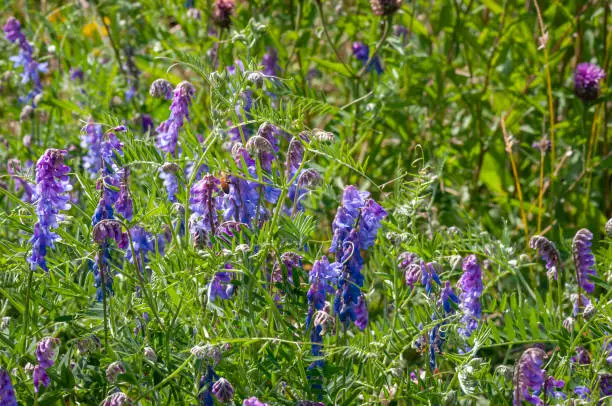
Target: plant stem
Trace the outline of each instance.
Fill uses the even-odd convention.
[[[333,42],[327,28],[326,23],[325,17],[322,4],[321,5],[321,0],[314,0],[317,7],[326,39],[334,52],[337,58],[342,64],[346,70],[350,73],[351,76],[354,76],[352,69],[345,63],[339,52],[333,43]]]
[[[107,307],[107,300],[106,285],[105,274],[106,270],[103,267],[103,260],[102,262],[103,254],[103,249],[104,248],[100,247],[100,251],[98,254],[98,269],[100,273],[101,281],[101,286],[103,297],[103,309],[104,331],[104,347],[105,351],[108,351],[108,330]]]
[[[26,297],[24,309],[24,331],[22,339],[23,339],[23,344],[22,348],[24,353],[26,352],[27,344],[27,340],[29,336],[29,308],[31,293],[31,288],[34,270],[29,269],[29,271],[26,292]]]
[[[360,78],[367,70],[369,66],[372,61],[376,56],[382,47],[388,35],[390,26],[392,21],[392,15],[387,17],[389,18],[384,20],[383,33],[373,52],[369,55],[368,59],[361,69],[359,71],[355,77]]]
[[[537,234],[539,234],[541,230],[542,208],[543,201],[544,181],[544,170],[545,152],[541,145],[540,152],[541,156],[540,159],[540,163],[539,186],[538,206],[537,229]]]

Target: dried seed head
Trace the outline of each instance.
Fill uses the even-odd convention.
[[[610,218],[607,222],[605,226],[605,231],[608,237],[611,238],[612,238],[612,218]]]
[[[583,315],[583,317],[587,320],[591,319],[596,313],[596,309],[591,302],[584,308]]]
[[[254,71],[256,72],[252,72],[247,75],[247,80],[257,87],[262,87],[264,83],[265,76],[260,72],[258,71]]]
[[[233,13],[235,6],[235,0],[216,0],[213,12],[213,20],[215,24],[222,28],[229,28],[231,25],[231,17]]]
[[[144,348],[144,352],[143,354],[145,358],[146,359],[152,362],[156,362],[157,360],[157,356],[155,352],[151,347],[148,346]]]

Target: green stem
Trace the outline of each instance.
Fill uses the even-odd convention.
[[[24,309],[24,327],[22,352],[25,353],[27,345],[27,340],[29,336],[29,309],[31,293],[31,288],[34,270],[29,269],[28,281],[27,282],[26,297]]]

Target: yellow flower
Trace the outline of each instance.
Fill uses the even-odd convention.
[[[61,15],[60,9],[55,9],[50,13],[48,17],[47,17],[50,22],[63,22],[66,20],[65,19],[62,14]]]
[[[83,34],[88,38],[92,38],[95,34],[97,32],[102,36],[108,36],[108,32],[104,26],[101,26],[96,23],[94,19],[91,22],[85,25],[82,29]],[[104,17],[104,21],[106,24],[110,24],[110,20],[108,17]]]

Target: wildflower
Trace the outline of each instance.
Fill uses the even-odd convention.
[[[0,405],[7,406],[17,406],[17,402],[13,386],[11,380],[10,376],[6,370],[0,367]]]
[[[408,33],[408,28],[402,25],[394,25],[393,28],[394,35],[401,38],[402,40],[402,44],[406,46],[406,42]]]
[[[393,14],[400,9],[402,4],[402,0],[370,0],[370,3],[373,14],[379,16],[388,16]]]
[[[195,358],[203,360],[214,367],[221,361],[221,353],[220,349],[216,346],[211,345],[207,344],[203,346],[194,346],[190,351]]]
[[[219,378],[212,387],[212,392],[219,402],[224,403],[228,403],[233,399],[234,393],[234,389],[229,381],[224,378]]]
[[[144,358],[152,362],[156,362],[157,360],[157,356],[153,348],[148,346],[144,348],[143,354]]]
[[[306,328],[310,328],[310,323],[315,312],[324,308],[327,293],[334,293],[335,291],[334,286],[337,282],[339,275],[339,265],[335,263],[330,264],[327,257],[323,256],[320,260],[315,261],[312,268],[309,273],[309,280],[310,286],[307,295],[309,306],[308,314],[306,320]]]
[[[550,277],[554,277],[555,281],[557,278],[557,271],[561,266],[561,258],[559,252],[556,247],[554,243],[542,236],[533,236],[530,240],[530,247],[536,250],[542,259],[542,260],[546,261],[546,265],[547,273]]]
[[[156,130],[157,134],[157,145],[162,151],[177,155],[177,147],[179,131],[183,126],[185,117],[189,121],[189,106],[195,93],[195,88],[189,82],[183,81],[175,88],[173,101],[170,107],[170,115],[168,119],[160,124]]]
[[[404,252],[399,255],[398,260],[398,267],[400,270],[405,272],[405,280],[407,285],[412,289],[417,282],[421,279],[421,269],[419,256],[415,254],[410,252]]]
[[[462,292],[460,296],[460,302],[459,307],[463,313],[462,320],[466,326],[459,329],[460,334],[469,337],[474,330],[476,330],[481,314],[480,298],[483,291],[482,276],[482,272],[477,260],[476,256],[472,254],[465,258],[463,262],[463,274],[459,280],[458,285]]]
[[[67,210],[71,207],[67,193],[73,188],[69,185],[67,174],[71,169],[63,163],[66,151],[55,149],[48,149],[37,162],[36,169],[36,212],[38,220],[34,227],[34,234],[30,241],[33,245],[31,256],[27,259],[33,271],[39,266],[47,272],[46,258],[47,248],[54,248],[54,242],[61,238],[51,230],[58,227],[59,210]]]
[[[591,363],[591,360],[588,351],[582,347],[577,347],[576,350],[576,355],[571,358],[571,362],[575,364],[582,365],[587,365]]]
[[[541,368],[547,355],[541,348],[529,348],[521,356],[516,366],[513,380],[514,388],[514,394],[513,405],[519,406],[525,401],[535,405],[542,405],[545,403],[537,396],[544,390],[546,397],[565,398],[565,394],[555,390],[564,386],[563,381],[557,380],[547,375],[545,370]]]
[[[364,205],[370,193],[359,191],[352,185],[345,188],[342,199],[342,205],[339,207],[332,224],[333,237],[330,249],[330,252],[335,252],[338,260],[341,256],[341,251],[342,245],[355,225],[356,221],[359,216],[359,211]]]
[[[211,365],[207,365],[205,375],[202,376],[200,380],[198,399],[200,400],[200,405],[205,406],[214,406],[214,403],[212,389],[214,384],[219,378]]]
[[[127,373],[126,372],[125,368],[123,365],[120,361],[115,361],[108,366],[106,370],[106,376],[107,380],[111,383],[115,383],[116,382],[119,375]]]
[[[145,263],[149,262],[148,254],[155,251],[155,246],[156,240],[154,236],[143,228],[139,226],[135,226],[130,229],[130,234],[132,242],[134,253],[142,262],[141,265],[143,270]],[[126,252],[125,258],[133,264],[134,260],[132,256],[132,250],[128,249]]]
[[[596,275],[595,266],[595,259],[592,253],[591,248],[592,233],[586,229],[581,229],[576,234],[573,241],[572,248],[573,256],[576,270],[578,286],[588,293],[592,293],[594,290],[594,285],[589,278]]]
[[[121,392],[116,392],[106,398],[103,403],[103,406],[123,406],[132,405],[132,401],[125,393]]]
[[[360,249],[367,249],[373,245],[378,231],[381,225],[381,222],[388,214],[378,203],[371,199],[367,199],[364,206],[361,210],[361,216],[359,226],[359,233]]]
[[[38,393],[42,384],[46,389],[50,384],[50,379],[47,373],[45,368],[40,365],[35,365],[33,372],[33,379],[34,389],[36,393]]]
[[[580,398],[584,400],[590,400],[590,396],[591,392],[589,388],[585,386],[579,385],[581,386],[576,386],[574,389],[574,393]]]
[[[562,324],[565,329],[569,332],[570,332],[574,329],[573,328],[575,322],[574,318],[570,317],[567,317],[563,322]]]
[[[215,0],[215,3],[212,17],[214,22],[221,28],[229,28],[231,24],[231,17],[233,13],[235,6],[235,0]]]
[[[151,116],[147,114],[142,114],[138,113],[132,120],[132,122],[136,127],[140,127],[143,133],[147,134],[154,129],[154,127],[153,120]]]
[[[97,124],[90,118],[87,125],[83,126],[81,138],[81,147],[87,151],[86,155],[83,159],[83,165],[88,172],[95,176],[103,169],[106,174],[112,173],[113,160],[119,155],[122,155],[122,149],[123,145],[112,131],[104,135],[101,124]]]
[[[244,400],[243,402],[243,406],[269,406],[265,403],[261,402],[258,398],[254,397],[250,397],[250,398]]]
[[[282,268],[280,264],[283,264],[287,270],[287,280],[291,283],[293,283],[293,269],[301,268],[302,264],[302,257],[294,252],[286,252],[281,255],[281,259],[280,263],[277,262],[274,267],[272,274],[272,282],[278,283],[283,281],[283,272]]]
[[[431,295],[433,291],[433,282],[435,282],[438,286],[442,286],[436,269],[439,265],[431,262],[425,263],[422,259],[420,262],[420,270],[419,275],[421,275],[421,282],[425,289],[427,294]]]
[[[174,89],[174,86],[168,81],[164,79],[157,79],[150,85],[149,93],[152,97],[157,98],[163,98],[167,100],[171,100]]]
[[[75,81],[78,80],[82,83],[84,80],[84,73],[82,69],[78,67],[77,68],[71,67],[69,71],[69,77],[71,81]]]
[[[176,175],[180,168],[177,164],[173,163],[167,162],[159,168],[159,176],[163,179],[163,183],[166,189],[168,196],[168,200],[171,202],[176,202],[176,194],[178,191],[178,179]]]
[[[606,77],[605,72],[597,65],[590,63],[581,63],[576,66],[576,69],[574,75],[574,90],[576,95],[584,101],[592,101],[598,98],[600,89],[600,81]]]
[[[551,376],[547,376],[544,385],[544,392],[547,398],[551,399],[565,399],[568,397],[562,392],[557,390],[557,389],[563,388],[565,384],[563,380],[556,380]]]
[[[459,304],[459,299],[454,292],[449,281],[446,281],[444,286],[441,292],[440,297],[437,303],[438,306],[442,306],[444,310],[447,314],[452,312],[452,303]]]
[[[129,194],[128,186],[129,168],[122,168],[117,171],[115,176],[119,178],[119,193],[116,200],[115,205],[116,211],[129,221],[131,221],[133,216],[133,204]]]
[[[570,294],[570,299],[573,304],[573,315],[576,316],[580,313],[580,309],[584,309],[589,306],[591,305],[591,301],[586,295],[582,294],[578,295],[579,294],[572,294],[571,296]]]
[[[187,16],[192,19],[197,21],[201,20],[202,13],[199,9],[191,7],[187,11]]]
[[[47,63],[40,64],[33,59],[33,51],[32,47],[21,30],[21,23],[15,18],[10,16],[3,28],[8,40],[13,43],[18,43],[20,50],[18,55],[10,58],[13,62],[15,67],[23,66],[22,80],[22,84],[26,84],[31,81],[34,85],[34,89],[30,91],[26,97],[20,99],[24,102],[28,102],[33,99],[42,92],[42,86],[38,72],[47,72]]]
[[[599,386],[600,388],[601,397],[612,396],[612,374],[605,374],[600,376]]]
[[[231,284],[232,274],[228,272],[216,272],[212,280],[208,285],[208,289],[210,300],[213,301],[218,297],[224,300],[230,298],[234,291],[234,285]],[[231,265],[226,265],[225,268],[227,269],[231,269]]]
[[[190,221],[191,225],[192,233],[196,235],[203,233],[215,233],[219,223],[216,211],[219,200],[219,196],[221,192],[220,187],[220,181],[211,174],[207,174],[191,188],[190,206],[192,213]]]
[[[37,345],[36,352],[36,356],[37,360],[42,367],[46,369],[50,367],[54,364],[53,358],[55,354],[55,350],[59,343],[59,339],[51,337],[44,337]]]
[[[352,229],[343,244],[343,253],[340,262],[342,265],[342,271],[338,280],[338,286],[335,297],[334,306],[334,310],[339,316],[340,320],[347,323],[350,321],[356,321],[358,315],[356,310],[362,296],[361,289],[364,283],[364,277],[361,272],[364,262],[359,250],[357,231]],[[362,321],[360,329],[364,329],[366,325]],[[361,308],[362,313],[365,309]],[[365,306],[362,302],[361,306]]]
[[[369,47],[365,44],[361,42],[354,42],[352,46],[353,56],[358,60],[364,65],[368,62],[370,56],[369,52]],[[373,66],[375,72],[379,75],[383,73],[383,69],[380,62],[378,55],[375,55],[366,67],[366,71],[370,72]]]
[[[550,140],[545,137],[544,137],[539,141],[534,141],[532,144],[532,148],[533,148],[543,153],[549,152],[551,150],[552,144],[551,140]]]
[[[280,73],[280,67],[278,64],[278,57],[276,49],[268,49],[267,53],[263,57],[262,64],[264,68],[262,73],[267,76],[278,76]]]

